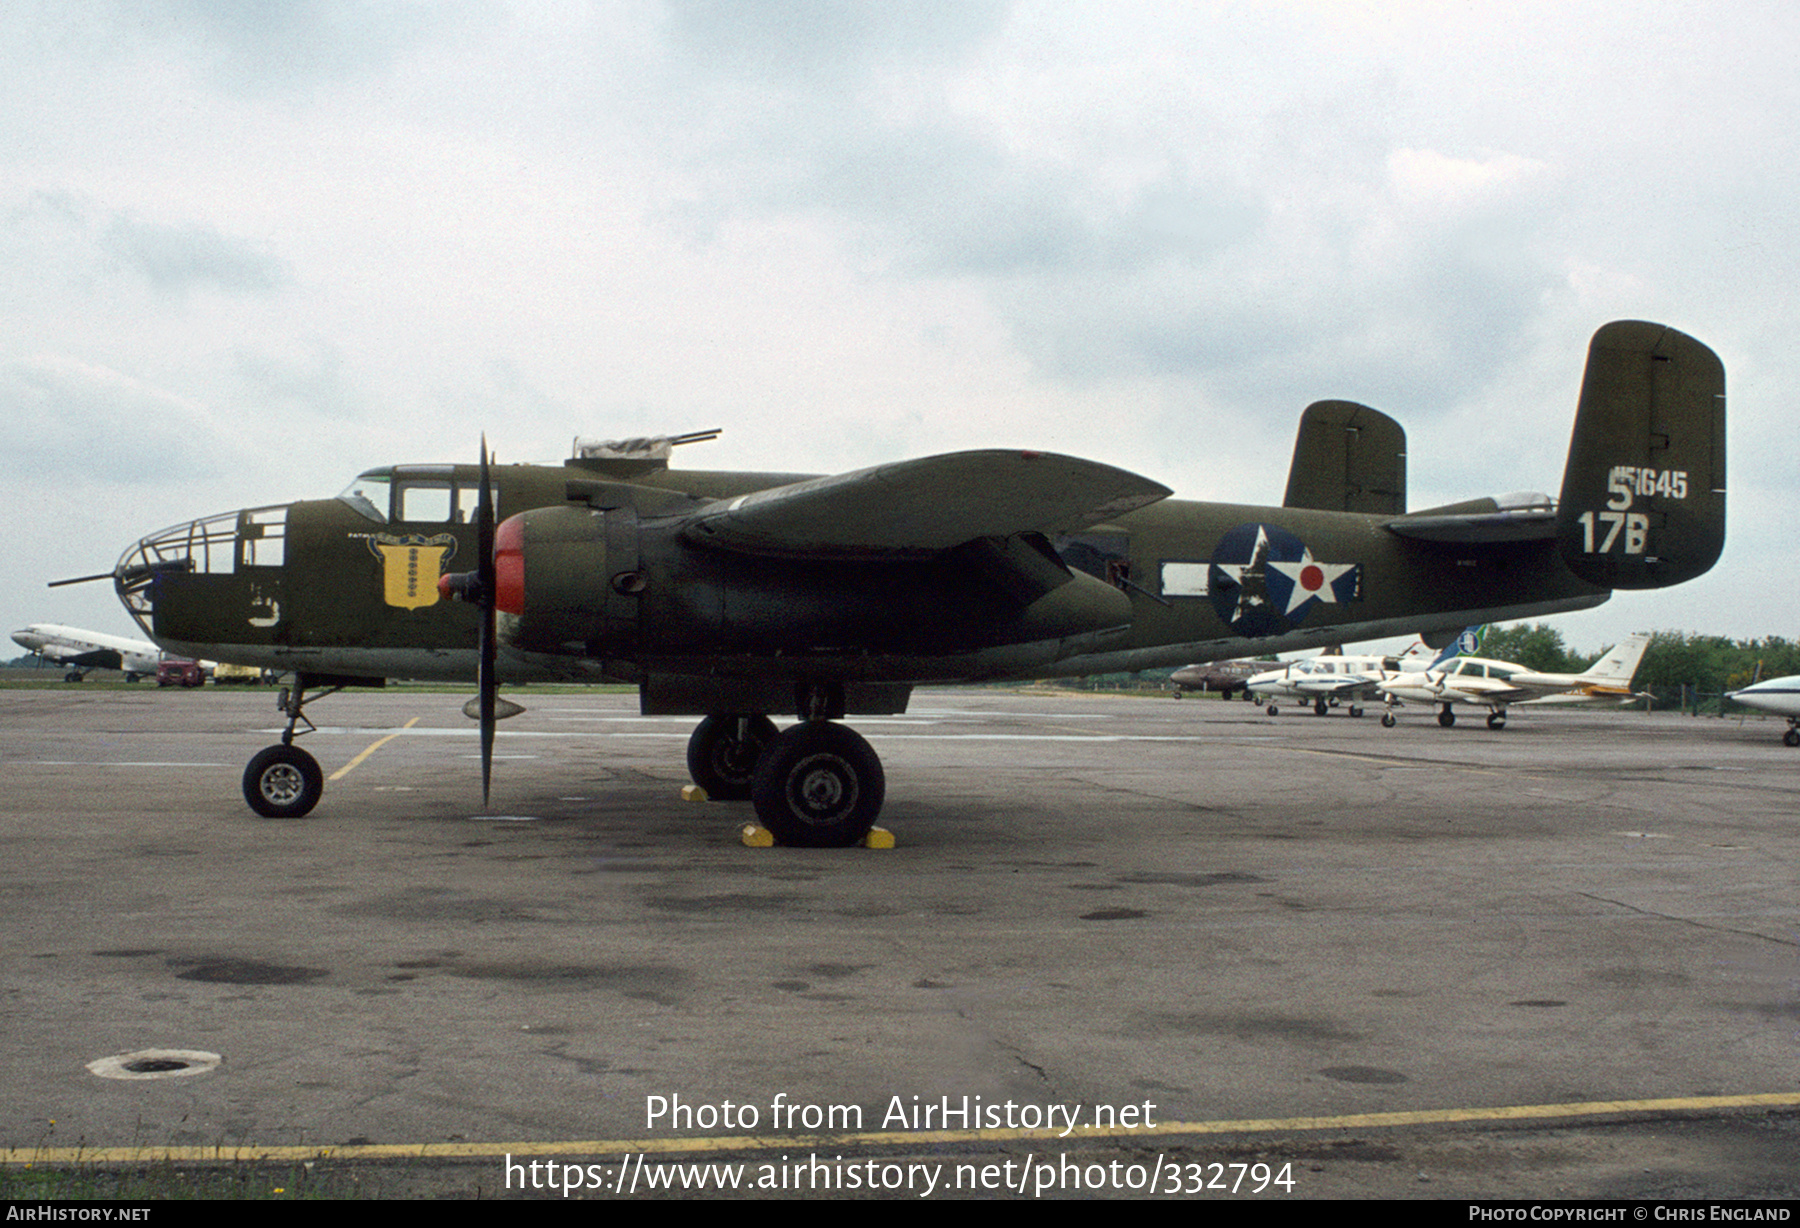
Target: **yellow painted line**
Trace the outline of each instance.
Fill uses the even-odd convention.
[[[399,730],[379,739],[366,748],[343,767],[329,776],[328,781],[336,781],[348,774],[378,749],[399,735]],[[414,717],[403,726],[402,730],[409,729],[417,724],[420,718]]]
[[[1484,1122],[1514,1122],[1758,1108],[1800,1108],[1798,1092],[1398,1111],[1327,1116],[1165,1123],[1145,1128],[1079,1127],[1066,1133],[1059,1129],[933,1130],[773,1136],[730,1136],[548,1142],[371,1144],[353,1145],[253,1145],[11,1148],[0,1154],[0,1163],[32,1165],[339,1159],[465,1159],[540,1156],[757,1152],[1008,1142],[1112,1139],[1123,1141],[1184,1136],[1275,1133]]]

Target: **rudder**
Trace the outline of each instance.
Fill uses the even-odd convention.
[[[1707,572],[1722,551],[1725,532],[1725,423],[1723,366],[1713,351],[1696,339],[1660,324],[1621,320],[1601,327],[1591,342],[1558,509],[1557,526],[1560,554],[1571,571],[1591,584],[1614,589],[1658,588],[1683,582]]]

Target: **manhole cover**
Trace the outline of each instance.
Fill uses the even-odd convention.
[[[167,1049],[147,1049],[134,1052],[101,1058],[87,1064],[87,1069],[99,1077],[124,1080],[174,1078],[206,1073],[217,1067],[222,1061],[221,1055],[203,1051]]]

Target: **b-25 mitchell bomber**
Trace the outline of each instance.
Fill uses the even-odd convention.
[[[130,547],[111,574],[123,603],[153,639],[172,652],[294,672],[283,739],[253,758],[243,781],[250,806],[268,817],[304,815],[320,798],[322,770],[294,741],[306,704],[335,689],[401,677],[478,681],[485,786],[502,682],[569,679],[635,683],[643,713],[702,717],[687,747],[689,772],[714,798],[752,798],[758,818],[786,844],[854,844],[875,822],[886,788],[880,760],[844,717],[903,712],[916,685],[1136,670],[1463,627],[1596,606],[1616,590],[1672,586],[1706,572],[1723,548],[1725,485],[1723,367],[1706,345],[1663,325],[1626,321],[1602,327],[1592,342],[1560,495],[1405,509],[1405,431],[1387,415],[1347,401],[1318,402],[1305,411],[1282,507],[1177,502],[1155,481],[1090,461],[1031,451],[984,450],[929,457],[832,476],[670,470],[670,439],[585,451],[559,467],[479,465],[398,465],[364,472],[340,497],[224,513],[154,533]]]

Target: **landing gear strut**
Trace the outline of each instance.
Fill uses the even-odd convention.
[[[299,818],[309,813],[320,800],[324,782],[322,769],[309,753],[293,745],[297,724],[304,721],[309,732],[316,727],[303,714],[304,705],[340,690],[341,686],[329,686],[309,698],[305,694],[307,678],[297,673],[293,688],[283,688],[278,705],[289,719],[280,744],[265,748],[252,758],[243,776],[243,793],[253,811],[266,818]]]

